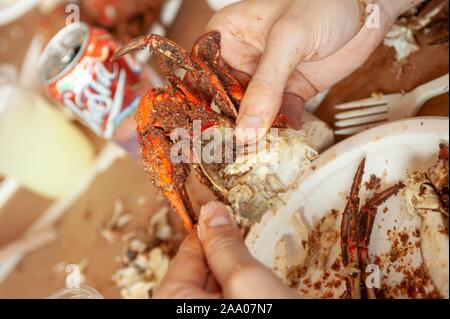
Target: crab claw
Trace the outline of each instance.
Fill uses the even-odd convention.
[[[170,202],[173,208],[182,221],[187,230],[192,230],[195,222],[195,214],[185,188],[185,184],[189,171],[189,166],[184,163],[177,163],[171,160],[171,150],[173,143],[168,139],[167,134],[163,127],[169,128],[186,125],[186,119],[179,116],[173,116],[174,122],[163,125],[161,116],[165,118],[165,113],[161,113],[169,106],[175,106],[179,96],[170,91],[162,89],[156,89],[150,91],[142,97],[140,104],[136,113],[137,128],[142,156],[142,161],[145,169],[151,180],[154,184]],[[166,109],[166,111],[176,115],[177,110]]]
[[[170,161],[170,149],[172,145],[167,139],[166,135],[159,129],[151,128],[147,132],[141,139],[142,155],[146,170],[151,179],[169,201],[174,210],[181,219],[187,230],[191,231],[195,222],[195,215],[185,187],[186,179],[189,173],[189,166],[182,164],[175,164]]]
[[[192,56],[191,59],[196,67],[196,73],[201,75],[200,82],[203,82],[202,79],[208,80],[203,83],[207,84],[202,90],[206,92],[210,91],[209,92],[212,98],[219,110],[232,119],[237,119],[238,113],[235,106],[228,95],[224,89],[220,80],[217,76],[209,67],[209,66],[196,56]],[[205,86],[200,83],[199,82],[200,86]]]
[[[111,58],[111,61],[114,61],[125,55],[137,50],[141,50],[148,46],[149,43],[152,36],[150,35],[151,36],[145,35],[147,36],[141,36],[134,39],[126,45],[120,48],[115,52]]]
[[[171,67],[178,66],[187,70],[193,70],[192,66],[189,62],[189,55],[187,51],[172,41],[168,39],[155,34],[147,35],[138,37],[116,51],[113,55],[111,59],[113,61],[125,55],[137,50],[141,50],[149,46],[150,46],[151,51],[157,54],[163,70],[168,76],[170,75],[174,76]]]

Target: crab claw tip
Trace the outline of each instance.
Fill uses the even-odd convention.
[[[149,43],[151,36],[143,35],[145,36],[141,36],[134,39],[130,42],[117,50],[112,56],[110,60],[114,61],[127,54],[136,50],[141,50],[145,48]]]
[[[122,54],[120,49],[117,51],[111,56],[110,61],[111,62],[113,62],[117,60],[124,55]]]

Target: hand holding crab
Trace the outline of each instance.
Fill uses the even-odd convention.
[[[272,122],[280,110],[285,108],[293,117],[300,117],[304,102],[317,93],[332,86],[361,66],[377,47],[398,16],[421,1],[359,0],[320,0],[316,1],[304,0],[246,0],[227,7],[216,14],[210,22],[207,29],[219,31],[222,36],[222,58],[234,69],[251,76],[252,78],[241,104],[237,124],[237,128],[270,128]],[[373,28],[365,24],[365,17],[370,14],[371,5],[376,5],[379,10],[379,27]],[[283,93],[288,93],[291,97],[289,105],[282,103]],[[252,140],[255,136],[248,136],[247,140]]]
[[[203,299],[216,298],[296,298],[295,293],[288,288],[269,270],[252,257],[245,246],[238,228],[225,206],[217,202],[211,202],[203,207],[199,219],[197,231],[192,232],[182,245],[177,255],[171,262],[168,272],[155,293],[154,298],[199,298]]]

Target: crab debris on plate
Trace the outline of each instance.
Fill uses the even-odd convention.
[[[315,298],[448,298],[449,273],[448,204],[448,146],[441,144],[438,162],[431,167],[409,174],[405,180],[376,193],[360,207],[359,196],[364,170],[364,160],[358,167],[344,212],[333,210],[312,225],[303,216],[302,211],[292,215],[291,222],[296,230],[296,241],[301,242],[301,249],[294,254],[289,253],[291,244],[289,237],[282,237],[277,243],[273,270],[285,283],[296,290],[301,296]],[[378,240],[382,237],[389,243],[386,251],[376,253],[371,249],[370,238]],[[381,203],[387,203],[394,196],[398,196],[403,203],[401,211],[395,212],[388,209],[387,205],[382,209]],[[395,219],[405,218],[409,222],[392,225],[383,224],[386,214],[394,215]],[[372,176],[366,183],[366,192],[379,183],[377,176]]]

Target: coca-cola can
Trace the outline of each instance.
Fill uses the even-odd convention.
[[[46,89],[51,97],[62,104],[77,115],[81,120],[97,134],[107,139],[112,138],[116,130],[135,110],[144,91],[149,88],[149,79],[145,75],[143,68],[132,56],[128,55],[111,63],[110,58],[119,46],[115,40],[106,30],[89,26],[84,23],[74,23],[65,27],[52,38],[44,50],[40,59],[38,67],[39,73],[45,82]]]

